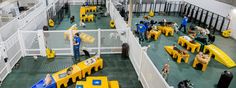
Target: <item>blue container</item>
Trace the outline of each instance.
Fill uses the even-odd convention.
[[[46,86],[43,86],[44,82],[44,79],[42,79],[31,87],[32,88],[56,88],[56,84],[55,80],[51,77],[52,81],[50,85]]]

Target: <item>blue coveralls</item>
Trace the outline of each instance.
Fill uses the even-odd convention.
[[[80,48],[79,50],[81,41],[80,37],[74,37],[74,42],[77,43],[78,43],[78,45],[74,45],[73,48],[74,54],[74,58],[76,61],[78,57],[79,59],[80,55]]]
[[[139,24],[138,27],[139,37],[139,41],[144,41],[145,37],[145,33],[147,28],[146,27],[144,24]]]
[[[188,20],[187,16],[186,18],[185,16],[182,21],[181,25],[179,29],[179,30],[183,29],[181,28],[184,27],[184,31],[186,34],[186,28]]]

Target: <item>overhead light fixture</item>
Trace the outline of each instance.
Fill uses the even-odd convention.
[[[236,14],[236,8],[234,8],[231,10],[233,14]]]

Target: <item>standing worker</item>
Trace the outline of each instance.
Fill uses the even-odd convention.
[[[139,39],[140,42],[143,42],[145,38],[145,34],[146,30],[147,29],[145,25],[141,23],[141,24],[138,25]]]
[[[79,50],[80,46],[81,40],[79,36],[79,33],[75,33],[74,39],[73,42],[74,48],[73,46],[74,54],[74,60],[77,61],[77,60],[80,56],[80,48]]]
[[[188,20],[188,17],[186,16],[185,15],[182,21],[181,25],[179,29],[179,30],[183,29],[181,28],[184,27],[184,33],[186,33],[186,28]]]

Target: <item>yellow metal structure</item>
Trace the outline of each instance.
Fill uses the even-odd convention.
[[[226,67],[231,68],[236,66],[236,63],[224,52],[219,48],[216,46],[212,44],[210,45],[205,45],[203,52],[206,53],[208,50],[209,52],[209,56],[210,58],[213,54],[215,56],[215,60],[216,60],[221,63],[225,65]]]

